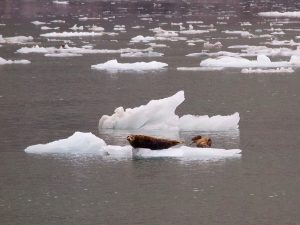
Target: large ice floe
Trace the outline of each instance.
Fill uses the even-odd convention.
[[[119,49],[95,49],[88,47],[90,46],[76,47],[71,47],[66,44],[65,43],[64,47],[57,48],[53,47],[41,47],[37,45],[36,46],[28,47],[23,47],[17,50],[17,53],[27,54],[32,53],[42,53],[47,54],[44,56],[55,56],[59,57],[68,56],[77,56],[83,54],[119,54],[119,53],[123,54],[127,53],[144,52],[148,52],[152,50],[152,48],[140,49],[133,49],[129,48]]]
[[[0,36],[0,43],[3,44],[27,44],[29,42],[33,41],[33,37],[31,36],[22,36],[8,37],[4,38],[1,34]]]
[[[163,68],[168,66],[168,64],[160,62],[154,61],[149,62],[145,62],[125,63],[119,63],[115,58],[114,60],[110,60],[104,63],[99,64],[90,66],[93,69],[101,70],[116,71],[124,70],[127,71],[139,71],[156,70],[163,69]]]
[[[183,91],[179,91],[173,96],[157,100],[151,100],[148,104],[133,108],[129,108],[125,109],[121,107],[116,108],[112,116],[104,115],[99,119],[99,129],[120,129],[135,130],[139,129],[150,130],[161,130],[184,131],[217,131],[236,130],[240,126],[238,125],[240,118],[238,112],[228,116],[216,116],[210,117],[206,115],[205,116],[185,115],[180,117],[174,113],[176,109],[185,99]]]
[[[200,64],[201,67],[222,67],[227,68],[225,67],[238,68],[248,68],[259,67],[263,68],[286,67],[292,67],[290,66],[299,67],[300,65],[300,57],[298,56],[292,56],[290,60],[291,61],[282,61],[272,62],[268,56],[264,55],[258,55],[256,60],[250,60],[245,58],[239,57],[223,56],[216,58],[210,58],[203,60]]]
[[[62,33],[56,32],[52,32],[50,33],[40,34],[40,36],[45,37],[78,37],[95,36],[101,36],[104,34],[100,32],[60,32]]]
[[[300,11],[283,12],[274,11],[272,12],[262,12],[258,13],[259,16],[266,17],[273,17],[277,18],[281,17],[292,18],[300,18]]]
[[[11,64],[27,64],[32,63],[28,60],[23,59],[21,60],[7,60],[1,57],[0,58],[0,65]]]
[[[214,161],[226,158],[239,158],[241,155],[241,149],[230,149],[230,150],[211,148],[197,148],[182,146],[156,151],[148,149],[134,149],[129,145],[124,146],[112,145],[107,145],[104,140],[90,133],[75,132],[73,135],[65,139],[55,141],[45,144],[38,144],[27,147],[24,151],[30,154],[47,154],[80,155],[84,154],[93,155],[99,155],[105,158],[111,159],[111,158],[119,160],[137,158],[163,158],[161,157],[176,158],[186,160]]]

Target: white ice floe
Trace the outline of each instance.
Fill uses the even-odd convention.
[[[139,71],[156,70],[163,69],[163,68],[168,66],[168,64],[160,62],[154,61],[149,62],[145,62],[125,63],[120,63],[116,60],[109,60],[107,62],[91,66],[92,69],[102,70],[115,71],[124,70]]]
[[[0,43],[3,44],[27,44],[29,42],[33,41],[33,37],[31,36],[22,36],[8,37],[4,38],[1,34],[0,36]]]
[[[292,73],[295,71],[291,68],[287,68],[281,67],[282,68],[268,69],[257,69],[249,68],[245,68],[241,70],[241,73],[248,73],[246,74],[253,73]]]
[[[222,43],[220,42],[213,43],[207,42],[206,41],[203,45],[203,48],[206,49],[219,49],[223,47]]]
[[[74,53],[49,53],[44,55],[47,57],[73,57],[82,56],[82,54]]]
[[[31,47],[24,47],[17,50],[17,53],[27,54],[32,53],[42,53],[47,54],[62,53],[83,54],[117,54],[124,53],[145,52],[153,50],[151,48],[141,49],[133,49],[129,48],[121,49],[94,49],[90,46],[80,47],[82,48],[74,47],[70,47],[66,44],[65,43],[64,47],[57,48],[53,47],[39,47],[38,45]]]
[[[75,31],[78,30],[83,30],[84,29],[83,26],[77,26],[77,24],[76,24],[70,28],[68,28]]]
[[[115,25],[113,29],[113,30],[118,31],[125,31],[126,29],[125,25]]]
[[[160,27],[155,28],[150,30],[153,31],[155,34],[155,36],[160,37],[176,37],[178,36],[178,32],[176,31],[169,30],[165,30]]]
[[[64,1],[54,0],[56,1],[51,1],[55,4],[61,4],[65,5],[69,4],[69,1]]]
[[[300,43],[298,43],[293,40],[271,40],[273,41],[263,43],[263,44],[277,46],[300,46]]]
[[[155,151],[148,149],[138,149],[137,151],[133,151],[133,155],[138,158],[178,158],[184,160],[190,160],[209,161],[213,161],[222,159],[227,158],[237,158],[241,157],[241,152],[243,152],[239,149],[230,149],[230,150],[211,148],[201,148],[201,149],[193,147],[182,146],[176,148],[176,147],[163,150],[159,151]]]
[[[93,25],[91,25],[93,26],[89,28],[89,30],[97,32],[100,32],[104,31],[104,28],[99,26]]]
[[[164,55],[163,53],[156,52],[152,51],[148,51],[146,52],[137,52],[121,53],[120,56],[123,57],[133,57],[131,58],[137,57],[141,58],[142,57],[160,57]]]
[[[177,70],[180,71],[219,71],[225,69],[222,67],[177,67]]]
[[[180,118],[175,112],[176,108],[185,100],[183,91],[179,91],[174,95],[170,97],[158,100],[151,100],[148,104],[133,108],[129,108],[125,109],[121,107],[116,108],[114,114],[110,116],[106,115],[102,116],[99,121],[99,129],[129,129],[160,130],[170,130],[177,131],[181,130],[188,131],[203,131],[207,130],[212,131],[237,130],[240,117],[238,113],[228,116],[215,116],[211,117],[207,116],[203,116],[185,115]]]
[[[21,60],[7,60],[1,57],[0,58],[0,65],[9,64],[27,64],[32,63],[28,60],[23,59]]]
[[[52,23],[65,23],[65,20],[51,20],[53,21],[49,21]]]
[[[32,21],[31,23],[38,26],[38,25],[42,25],[47,24],[46,22],[36,21]]]
[[[103,34],[104,33],[96,32],[64,32],[60,33],[56,32],[52,32],[50,33],[40,34],[40,36],[45,37],[77,37],[94,36],[102,36]]]
[[[58,154],[66,156],[67,155],[98,155],[104,158],[111,159],[117,159],[148,158],[175,158],[185,160],[213,161],[228,158],[237,158],[241,157],[241,149],[230,149],[230,150],[211,148],[196,148],[184,146],[177,147],[155,151],[148,149],[134,149],[129,145],[124,146],[112,145],[107,145],[105,141],[91,133],[75,132],[72,136],[45,144],[38,144],[27,147],[24,151],[29,154]]]
[[[82,17],[78,18],[79,21],[83,21],[94,20],[99,20],[102,18],[98,17]]]
[[[223,33],[230,34],[236,34],[242,36],[240,37],[249,38],[254,37],[254,35],[247,31],[232,31],[227,30],[223,31]]]
[[[205,67],[221,67],[244,68],[259,67],[264,68],[285,67],[296,66],[300,66],[300,57],[298,56],[292,56],[290,60],[291,61],[282,61],[272,62],[268,56],[264,55],[258,55],[256,60],[250,60],[245,58],[239,57],[222,56],[215,59],[213,58],[209,58],[205,60],[203,60],[200,64],[200,66]]]
[[[184,34],[191,35],[198,34],[209,33],[209,30],[198,30],[191,29],[187,30],[183,30],[179,31],[180,34]]]
[[[145,36],[145,37],[141,35],[138,35],[138,36],[131,38],[130,42],[135,42],[133,43],[142,42],[148,42],[156,40],[156,38],[154,37],[149,36]]]
[[[61,28],[59,27],[53,27],[43,26],[39,29],[44,30],[57,30]]]
[[[106,155],[106,156],[110,154],[121,157],[127,156],[131,158],[132,152],[132,146],[123,146],[125,147],[107,145],[103,140],[96,136],[91,133],[75,132],[73,135],[67,138],[45,144],[40,144],[27,147],[24,151],[28,153],[37,154],[54,154],[52,153],[61,154],[93,154]]]
[[[150,43],[147,44],[153,48],[167,48],[170,47],[165,44]]]
[[[279,17],[296,18],[300,18],[300,11],[283,12],[274,11],[272,12],[262,12],[258,13],[259,16],[266,17],[274,17],[279,18]]]

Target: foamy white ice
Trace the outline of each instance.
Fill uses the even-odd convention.
[[[212,131],[220,131],[238,129],[239,117],[238,113],[228,116],[216,116],[212,117],[206,116],[201,116],[185,115],[180,118],[175,113],[176,108],[185,100],[183,91],[179,91],[173,96],[157,100],[151,100],[148,104],[133,108],[129,108],[125,109],[121,107],[116,108],[114,114],[110,116],[106,115],[102,116],[99,121],[99,129],[133,129],[156,130],[173,130],[177,131],[181,130],[188,131],[203,131],[207,130]]]
[[[38,144],[27,147],[24,151],[30,154],[57,154],[68,155],[73,154],[77,155],[88,154],[99,155],[107,158],[122,159],[131,159],[136,157],[141,158],[171,157],[186,160],[219,160],[225,158],[237,158],[241,156],[241,150],[237,149],[225,150],[226,149],[204,148],[201,149],[183,146],[163,150],[155,151],[148,149],[134,149],[128,145],[124,146],[108,145],[100,138],[90,133],[75,132],[73,135],[65,139],[55,141],[45,144]]]
[[[158,70],[168,66],[168,64],[160,62],[154,61],[149,62],[145,62],[125,63],[120,63],[116,60],[109,60],[107,62],[91,66],[92,69],[103,70],[115,71],[122,70],[144,71],[149,70]]]
[[[262,69],[258,68],[258,69],[249,68],[245,68],[241,70],[241,73],[245,73],[247,74],[254,73],[258,74],[257,73],[261,74],[262,73],[292,73],[295,71],[291,68],[286,68],[280,67],[282,68],[268,69]]]
[[[56,1],[51,1],[55,4],[61,4],[65,5],[69,4],[69,1],[62,1],[54,0]]]

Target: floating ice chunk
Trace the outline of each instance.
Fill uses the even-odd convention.
[[[281,41],[277,40],[273,40],[270,42],[265,42],[264,44],[268,45],[279,46],[300,46],[300,43],[298,43],[293,40],[283,40]]]
[[[175,113],[176,108],[184,101],[184,93],[185,92],[181,91],[170,97],[158,100],[151,100],[147,105],[143,105],[135,108],[127,108],[125,111],[123,107],[116,108],[114,114],[110,116],[105,115],[100,118],[99,123],[99,128],[104,129],[138,129],[159,130],[163,129],[174,130],[179,130],[178,123],[179,125],[179,117]]]
[[[222,67],[177,67],[177,70],[180,71],[219,71],[225,69]]]
[[[245,58],[239,57],[234,57],[222,56],[215,59],[210,58],[202,61],[200,64],[200,66],[208,67],[212,66],[213,67],[233,67],[237,68],[258,67],[286,67],[291,66],[291,62],[285,61],[271,62],[271,61],[268,56],[262,55],[258,55],[256,60],[250,60]]]
[[[296,18],[300,18],[300,11],[283,12],[273,11],[275,12],[262,12],[258,13],[259,16],[266,17],[278,17],[276,18],[283,17]]]
[[[7,60],[1,57],[0,58],[0,65],[9,64],[27,64],[32,63],[28,60],[23,60],[25,59],[19,60]]]
[[[77,24],[76,24],[70,28],[69,29],[77,31],[75,30],[83,30],[84,29],[83,26],[77,26]]]
[[[223,33],[230,34],[237,34],[241,36],[242,37],[249,38],[254,37],[254,35],[247,31],[232,31],[227,30],[223,31]]]
[[[56,32],[52,32],[50,33],[40,34],[40,36],[45,37],[76,37],[93,36],[102,36],[103,34],[104,33],[96,32],[64,32],[60,33]]]
[[[129,41],[132,42],[148,42],[156,40],[156,38],[154,37],[149,36],[145,36],[145,37],[141,35],[137,35],[139,36],[134,37]]]
[[[75,132],[74,134],[67,138],[55,141],[45,144],[38,144],[27,147],[24,151],[29,154],[41,154],[39,155],[48,154],[75,155],[98,155],[108,159],[121,159],[144,158],[160,158],[164,157],[171,158],[177,158],[183,160],[192,160],[211,161],[220,160],[226,158],[237,158],[241,157],[241,149],[228,149],[230,150],[211,148],[196,148],[184,146],[155,151],[148,149],[134,149],[130,146],[107,145],[102,139],[90,133]]]
[[[139,149],[136,151],[133,150],[133,155],[138,158],[161,158],[165,157],[170,158],[179,158],[185,160],[193,160],[210,161],[219,160],[225,158],[237,158],[241,157],[241,150],[239,149],[230,149],[230,150],[211,148],[200,148],[202,149],[184,146],[180,146],[182,147],[175,147],[163,150],[157,151],[153,151],[149,149]]]
[[[72,53],[49,53],[44,55],[47,57],[73,57],[82,56],[82,54]]]
[[[125,25],[115,25],[113,29],[113,30],[118,31],[125,31],[126,29]]]
[[[145,62],[125,63],[118,63],[118,61],[116,60],[111,60],[104,63],[90,66],[92,69],[103,70],[108,70],[112,71],[125,70],[142,71],[151,70],[158,70],[168,66],[168,64],[160,62],[154,61],[149,62]]]
[[[150,43],[149,43],[147,44],[153,48],[163,48],[170,47],[165,44]]]
[[[209,33],[209,30],[198,30],[191,29],[187,30],[183,30],[179,31],[181,35],[182,34],[189,34],[193,35],[194,34],[198,34]]]
[[[143,26],[133,26],[130,28],[135,29],[140,29],[145,27]]]
[[[42,25],[41,30],[57,30],[61,27],[53,27],[43,26]]]
[[[65,23],[65,20],[51,20],[53,21],[49,21],[52,23]]]
[[[191,57],[206,56],[214,57],[221,56],[227,56],[236,57],[240,55],[240,53],[236,53],[224,51],[221,51],[217,52],[210,52],[212,53],[205,52],[195,53],[191,53],[185,56]]]
[[[58,48],[52,47],[39,47],[38,45],[31,47],[24,47],[17,50],[17,53],[21,53],[25,54],[32,53],[42,53],[46,54],[59,53],[65,53],[84,54],[111,54],[128,53],[145,51],[149,51],[153,49],[148,48],[144,49],[133,49],[129,48],[123,49],[109,50],[111,49],[92,49],[90,46],[89,48],[85,47],[80,48],[76,47],[69,47],[66,43],[63,49],[63,47]]]
[[[190,24],[203,24],[205,22],[201,21],[188,21],[185,23]]]
[[[24,151],[27,153],[38,154],[96,154],[103,156],[126,157],[132,158],[132,146],[123,146],[125,147],[107,145],[103,140],[96,136],[91,133],[76,132],[71,136],[67,138],[55,141],[45,144],[40,144],[27,147]]]
[[[196,130],[203,131],[221,131],[238,129],[239,127],[238,125],[240,120],[239,113],[234,113],[234,114],[226,116],[222,116],[218,115],[210,117],[206,115],[204,116],[185,115],[180,118],[180,120],[179,127],[181,131],[198,131]]]
[[[178,36],[178,32],[177,31],[165,30],[160,27],[156,27],[158,28],[151,29],[155,34],[155,36],[160,37],[176,37]]]
[[[206,130],[211,131],[221,131],[238,129],[239,117],[238,113],[228,116],[213,116],[215,117],[186,115],[180,118],[175,113],[176,108],[184,101],[184,92],[181,91],[170,97],[158,100],[151,100],[148,104],[133,108],[127,108],[125,111],[123,107],[117,108],[112,116],[105,115],[100,118],[99,123],[99,129],[133,129],[156,130],[170,130],[177,131],[181,130],[188,131]]]
[[[121,55],[119,56],[124,57],[140,57],[138,58],[145,57],[160,57],[164,55],[165,54],[157,52],[149,51],[147,52],[135,52],[125,53],[121,53]]]
[[[207,42],[206,41],[203,45],[203,48],[206,49],[219,49],[223,47],[222,43],[220,42],[213,43]]]
[[[241,26],[251,26],[253,25],[249,22],[241,22]]]
[[[56,1],[51,1],[55,4],[63,4],[64,5],[69,4],[69,1],[62,1],[54,0]]]
[[[250,47],[251,47],[253,46],[245,45],[231,45],[233,46],[228,46],[229,49],[246,49]]]
[[[0,43],[3,44],[27,44],[29,42],[33,41],[33,37],[31,36],[21,36],[9,37],[3,38],[2,34],[1,36],[0,34]]]
[[[83,21],[92,20],[99,20],[102,18],[98,17],[82,17],[78,18],[79,21]]]
[[[46,47],[48,48],[43,47],[39,47],[37,44],[36,46],[30,47],[23,47],[17,50],[17,53],[27,54],[30,53],[46,53],[53,52],[57,49],[53,47]]]
[[[286,68],[282,67],[281,68],[269,69],[259,69],[245,68],[241,70],[241,73],[248,73],[246,74],[253,73],[293,73],[294,71],[293,69],[289,67],[290,68]]]
[[[36,21],[32,21],[31,23],[38,26],[38,25],[42,25],[47,24],[46,22]]]
[[[97,32],[100,32],[104,31],[104,28],[99,26],[93,25],[91,25],[93,26],[89,28],[89,30]]]

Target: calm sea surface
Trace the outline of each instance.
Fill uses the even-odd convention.
[[[207,225],[300,225],[300,70],[296,68],[294,73],[242,74],[238,68],[218,71],[178,71],[176,67],[196,67],[208,56],[186,57],[190,53],[202,52],[203,41],[189,46],[187,41],[201,39],[214,43],[220,41],[223,45],[222,51],[238,52],[240,49],[227,49],[232,45],[263,45],[269,38],[246,38],[221,32],[227,30],[243,30],[255,34],[269,34],[271,28],[291,29],[275,38],[279,40],[294,40],[300,32],[292,29],[300,29],[300,19],[269,19],[256,16],[259,11],[300,11],[299,1],[216,0],[182,1],[100,1],[70,0],[68,5],[58,4],[44,0],[0,0],[0,29],[2,37],[32,36],[34,43],[25,45],[13,44],[0,44],[0,57],[7,59],[28,59],[32,64],[22,65],[0,65],[0,225],[142,225],[200,224]],[[186,100],[175,112],[179,115],[189,114],[200,115],[228,115],[238,111],[240,115],[239,132],[229,133],[207,133],[213,137],[216,148],[238,148],[242,150],[242,158],[209,162],[180,160],[171,158],[144,160],[106,160],[99,156],[37,155],[25,154],[24,149],[31,145],[49,142],[68,137],[77,131],[94,133],[111,145],[126,145],[125,133],[98,131],[98,119],[105,114],[111,115],[117,106],[133,107],[145,104],[152,99],[161,99],[184,89]],[[192,35],[179,35],[188,40],[158,42],[169,47],[153,49],[164,54],[161,58],[124,58],[117,54],[85,54],[79,57],[47,57],[42,54],[18,54],[17,50],[25,46],[59,47],[65,39],[73,42],[68,45],[79,47],[90,44],[96,49],[147,48],[147,43],[129,43],[130,39],[138,35],[153,36],[151,29],[161,27],[166,30],[179,30],[179,26],[170,23],[180,23],[188,29],[189,21],[204,21],[193,25],[195,29],[211,29],[205,25],[213,24],[215,30],[208,33]],[[110,72],[91,70],[91,65],[105,62],[112,59],[123,62],[150,61],[154,60],[167,63],[169,68],[161,71],[142,72]],[[106,32],[118,32],[116,36],[57,38],[48,39],[40,37],[40,33],[68,31],[75,23],[79,26],[95,25],[104,27]],[[43,26],[60,27],[59,30],[42,30],[31,21],[47,22],[64,19],[65,23],[52,23]],[[126,32],[114,31],[114,25],[126,25]],[[273,57],[272,60],[286,60],[290,57]],[[180,133],[181,139],[193,134]],[[241,22],[250,22],[251,26],[243,26]],[[84,17],[101,19],[78,20]],[[271,25],[279,20],[280,25]]]

